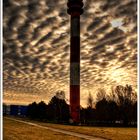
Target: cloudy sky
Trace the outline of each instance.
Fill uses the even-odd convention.
[[[39,101],[43,100],[48,102],[52,96],[54,96],[56,91],[60,90],[64,90],[66,94],[66,97],[69,101],[69,75],[70,37],[70,18],[67,12],[67,0],[4,0],[3,5],[3,47],[4,45],[3,54],[3,74],[4,102],[6,103],[27,104],[34,101]],[[81,17],[81,104],[84,104],[90,91],[93,96],[97,93],[98,88],[103,88],[108,89],[112,86],[130,84],[137,90],[137,21],[137,8],[137,0],[84,0],[84,13]]]

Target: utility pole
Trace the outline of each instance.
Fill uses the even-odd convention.
[[[67,11],[68,13],[71,17],[71,29],[70,46],[70,108],[71,118],[74,123],[79,123],[80,119],[80,16],[83,12],[83,0],[68,0],[67,7],[68,5],[68,9]]]

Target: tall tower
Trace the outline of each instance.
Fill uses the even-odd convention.
[[[67,7],[68,5],[68,9],[67,11],[71,16],[71,30],[70,47],[70,107],[71,117],[74,123],[78,123],[80,120],[80,16],[83,12],[83,8],[82,10],[83,4],[83,0],[68,0]]]

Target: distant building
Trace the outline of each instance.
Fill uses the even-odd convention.
[[[3,104],[3,115],[10,115],[10,105]]]
[[[27,115],[27,108],[29,107],[22,105],[5,105],[4,103],[3,108],[3,115],[7,115],[16,116],[22,116],[22,117]]]
[[[15,105],[10,105],[10,115],[15,116],[17,116],[19,113],[19,108],[18,110],[19,106]]]
[[[26,116],[27,114],[27,108],[29,107],[25,106],[21,105],[23,106],[19,106],[19,115],[22,116]]]

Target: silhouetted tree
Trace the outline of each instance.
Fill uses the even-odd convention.
[[[59,99],[65,100],[65,92],[60,90],[61,91],[57,91],[55,96]]]
[[[96,115],[98,120],[102,122],[108,121],[109,120],[108,107],[108,102],[104,97],[103,99],[97,102],[95,107],[96,109]]]
[[[87,99],[87,107],[85,108],[81,107],[80,110],[80,117],[81,123],[88,124],[94,124],[98,123],[105,124],[116,124],[116,120],[118,122],[123,122],[123,125],[127,126],[128,125],[136,125],[137,119],[137,98],[136,94],[133,90],[131,85],[128,85],[124,86],[120,85],[113,88],[112,86],[111,94],[110,92],[108,95],[104,89],[99,89],[96,99],[97,101],[95,107],[93,105],[93,98],[90,92],[89,95]],[[66,102],[65,99],[65,93],[62,91],[58,91],[55,96],[52,97],[50,101],[47,106],[43,100],[39,103],[34,102],[28,106],[27,116],[32,119],[46,120],[54,122],[68,122],[70,117],[69,106]]]
[[[93,98],[91,94],[90,92],[87,100],[87,105],[89,108],[93,108]]]
[[[101,89],[98,89],[98,92],[96,96],[96,100],[97,102],[103,99],[103,98],[106,99],[106,92],[103,88],[99,88]]]
[[[124,126],[125,125],[128,125],[130,121],[131,123],[133,116],[132,112],[133,108],[133,104],[135,104],[135,93],[134,93],[131,85],[122,86],[120,85],[118,86],[116,86],[115,91],[115,93],[117,97],[117,103],[119,107],[119,117],[118,119],[123,121]]]
[[[38,103],[34,102],[33,103],[28,105],[27,116],[32,119],[34,119],[38,118],[38,115],[37,104]]]
[[[48,115],[48,119],[57,121],[58,122],[64,121],[68,121],[70,116],[69,110],[69,106],[64,99],[60,99],[56,96],[53,96],[48,105],[48,110],[49,114]]]
[[[86,109],[81,106],[80,109],[80,121],[82,124],[86,124],[86,119],[85,114],[86,116],[85,111]]]
[[[38,114],[38,118],[42,120],[47,118],[47,112],[48,114],[47,109],[47,104],[46,106],[45,102],[41,101],[42,102],[38,103],[37,108]]]
[[[87,107],[85,110],[85,120],[87,121],[84,121],[88,124],[90,124],[94,123],[94,122],[96,119],[95,109],[90,107]]]
[[[136,125],[137,119],[137,101],[133,104],[132,109],[132,120]]]
[[[118,115],[118,107],[116,102],[111,100],[109,100],[108,103],[108,110],[107,108],[108,119],[111,123],[115,123],[116,119],[117,121]]]

